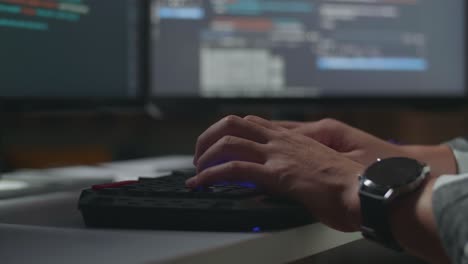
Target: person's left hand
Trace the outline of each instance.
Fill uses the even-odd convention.
[[[209,128],[198,138],[194,163],[197,167],[198,173],[195,177],[188,180],[186,184],[192,188],[213,184],[224,181],[233,182],[251,182],[271,194],[285,196],[296,200],[304,204],[317,219],[333,228],[343,231],[358,231],[360,224],[360,206],[358,194],[359,181],[358,176],[364,171],[364,166],[323,145],[312,139],[279,126],[258,117],[250,116],[243,118],[235,116],[227,116]]]

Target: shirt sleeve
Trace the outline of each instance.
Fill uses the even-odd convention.
[[[468,174],[463,174],[459,175],[446,175],[439,177],[434,186],[433,199],[433,209],[440,237],[447,253],[453,263],[462,264],[468,264]]]
[[[458,173],[460,174],[464,174],[468,173],[468,138],[457,138],[455,139],[445,143],[450,146],[453,152],[457,162],[458,169]]]

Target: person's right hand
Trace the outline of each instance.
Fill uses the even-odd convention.
[[[275,121],[276,124],[294,131],[298,133],[312,138],[329,147],[362,164],[368,166],[377,160],[392,157],[410,157],[426,163],[431,166],[432,176],[436,177],[442,174],[455,174],[457,171],[456,161],[450,148],[446,145],[424,146],[417,145],[403,146],[398,145],[387,142],[365,132],[333,119],[325,119],[315,122],[303,122]]]
[[[365,169],[363,165],[346,157],[332,149],[310,138],[276,125],[270,121],[254,116],[248,116],[243,118],[236,116],[228,116],[215,123],[198,137],[194,159],[194,164],[197,168],[197,175],[189,179],[186,183],[187,187],[194,189],[199,187],[211,185],[222,182],[247,182],[255,184],[258,189],[267,194],[289,198],[300,202],[310,211],[314,218],[331,227],[341,231],[359,231],[361,215],[358,192],[359,184],[359,177]]]

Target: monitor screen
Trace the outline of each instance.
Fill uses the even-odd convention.
[[[134,98],[138,96],[140,87],[139,33],[141,28],[139,21],[139,0],[0,0],[0,73],[0,97],[9,99],[26,97],[47,99],[54,98],[91,98],[95,99],[112,98]]]
[[[176,97],[213,98],[261,98],[378,97],[460,97],[464,95],[465,51],[465,11],[464,0],[443,1],[437,0],[152,0],[150,10],[151,25],[150,30],[150,61],[151,95],[156,98]]]

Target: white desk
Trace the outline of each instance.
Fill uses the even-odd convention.
[[[0,252],[3,263],[137,263],[282,263],[297,260],[360,239],[360,233],[342,233],[318,224],[272,233],[226,233],[204,232],[147,231],[85,229],[80,214],[76,208],[79,192],[64,192],[51,194],[0,201]],[[150,166],[143,170],[145,162],[154,162],[154,160],[144,160],[137,176],[156,171]],[[104,168],[118,168],[120,178],[125,177],[122,173],[124,164],[106,164]],[[135,166],[136,162],[127,164],[130,171],[130,165]]]

